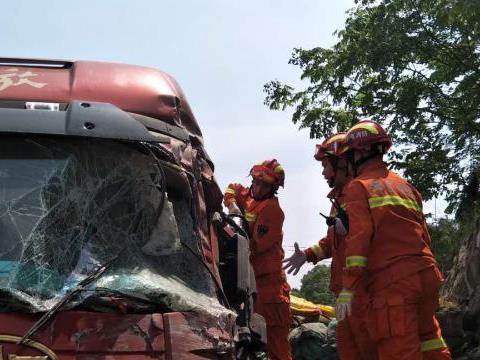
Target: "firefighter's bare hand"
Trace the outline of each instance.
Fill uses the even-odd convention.
[[[241,216],[242,214],[241,210],[240,209],[235,202],[233,202],[228,205],[228,210],[230,215],[237,215]]]
[[[282,269],[286,270],[290,275],[293,271],[293,275],[296,275],[306,261],[306,256],[304,252],[299,248],[298,243],[295,242],[294,247],[295,247],[295,251],[293,255],[283,260],[284,265]]]
[[[351,314],[351,305],[354,294],[352,290],[347,289],[343,289],[340,293],[336,301],[336,318],[338,322],[342,321],[343,320],[348,316]]]

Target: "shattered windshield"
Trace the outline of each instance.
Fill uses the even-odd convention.
[[[0,139],[2,146],[0,152],[0,278],[0,311],[19,311],[34,312],[48,310],[60,298],[99,265],[104,264],[121,252],[113,267],[93,285],[103,291],[86,291],[69,306],[72,307],[97,303],[91,299],[108,292],[143,299],[157,310],[220,312],[225,310],[217,301],[211,277],[198,258],[188,250],[187,246],[199,253],[199,244],[189,201],[181,197],[170,197],[165,188],[165,175],[159,163],[152,154],[127,144],[108,140],[26,137],[4,137]]]

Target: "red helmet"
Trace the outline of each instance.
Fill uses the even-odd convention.
[[[383,145],[383,153],[386,153],[393,143],[385,130],[376,121],[365,119],[360,121],[349,129],[346,135],[346,143],[349,148],[355,150],[362,150],[371,146],[372,145]]]
[[[283,168],[275,158],[271,160],[266,160],[259,164],[253,166],[250,171],[250,175],[254,178],[277,186],[284,186],[285,173]]]
[[[317,144],[314,156],[315,159],[319,161],[328,156],[340,157],[342,155],[348,150],[346,143],[346,133],[340,132],[324,140],[322,144]]]

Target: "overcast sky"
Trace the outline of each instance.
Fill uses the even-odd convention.
[[[320,164],[313,159],[315,141],[310,139],[306,130],[300,132],[290,121],[291,112],[273,112],[263,105],[263,84],[274,79],[298,85],[299,72],[287,62],[294,47],[332,46],[335,42],[334,31],[342,27],[346,16],[345,11],[354,5],[353,0],[255,0],[192,0],[188,1],[136,0],[84,0],[80,2],[60,1],[15,0],[4,6],[0,46],[2,56],[83,60],[96,60],[144,65],[164,70],[174,76],[182,87],[204,133],[206,148],[216,165],[216,176],[223,190],[230,181],[249,183],[247,175],[252,164],[268,158],[276,158],[283,164],[286,171],[286,185],[279,195],[286,217],[284,228],[284,247],[288,256],[293,250],[295,240],[303,247],[313,244],[324,234],[326,228],[318,212],[328,213],[330,205],[324,196],[329,192],[321,174]],[[299,287],[301,276],[312,267],[307,265],[300,275],[288,279],[294,287]]]

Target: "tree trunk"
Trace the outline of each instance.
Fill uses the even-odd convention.
[[[463,329],[465,332],[465,339],[464,350],[469,350],[470,354],[478,350],[480,335],[480,230],[480,220],[475,220],[467,234],[462,240],[462,244],[458,253],[454,260],[452,267],[448,272],[445,284],[442,289],[442,295],[443,305],[448,307],[454,308],[463,313]]]

